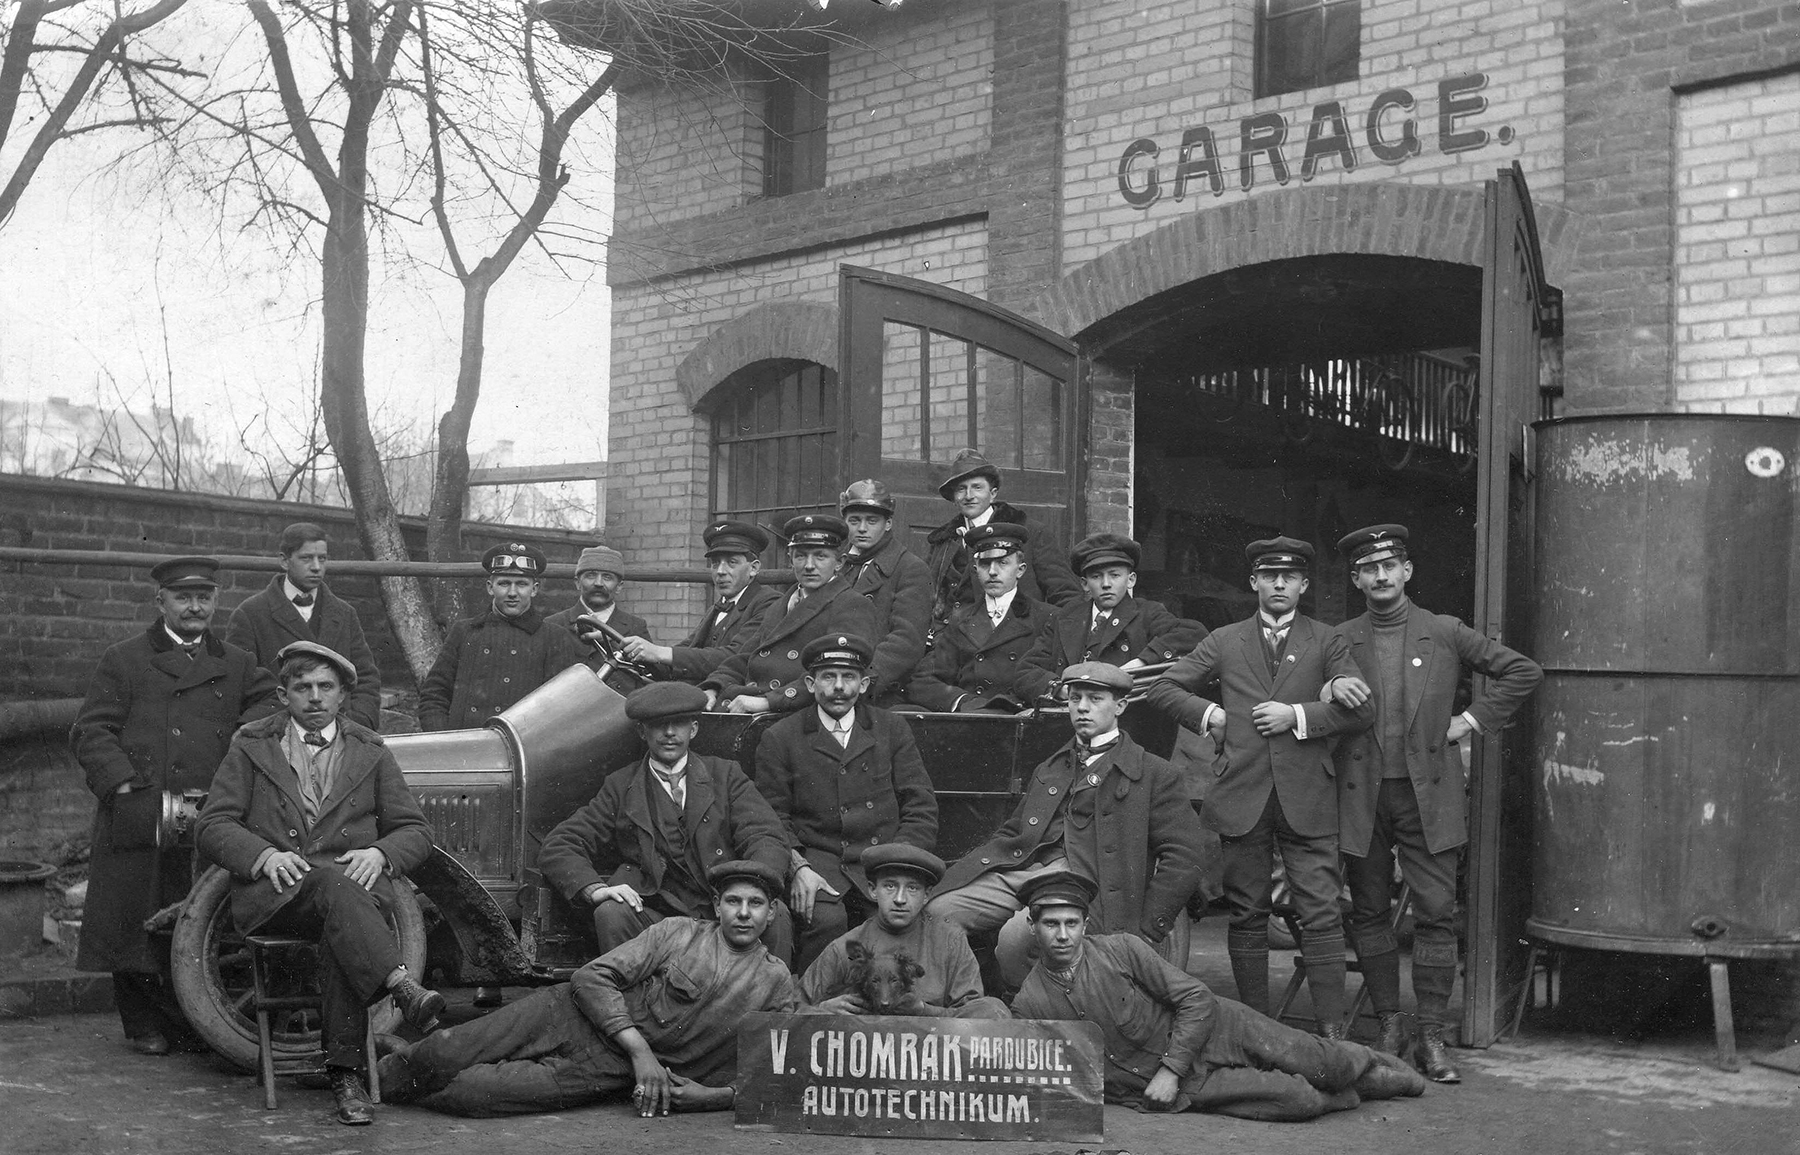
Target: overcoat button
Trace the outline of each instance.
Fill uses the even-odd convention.
[[[770,651],[766,649],[760,651],[758,656],[766,658],[766,657],[770,656]]]
[[[869,809],[873,809],[873,801],[871,800],[865,802],[865,807]]]
[[[1059,788],[1052,786],[1048,790],[1049,794],[1054,796],[1059,793]]]
[[[991,863],[991,858],[984,857],[980,860],[983,865],[987,865]]]
[[[503,676],[502,681],[503,684],[510,684],[510,676]]]
[[[798,660],[800,656],[798,650],[790,650],[787,655],[789,660]]]
[[[781,688],[781,681],[778,679],[770,679],[769,686],[771,690]]]
[[[1022,849],[1016,849],[1012,851],[1012,856],[1016,858],[1022,857]]]
[[[298,837],[298,832],[294,829],[290,829],[287,833],[289,837]]]
[[[172,727],[171,732],[172,736],[178,737],[183,733],[179,727]]]
[[[1028,821],[1028,825],[1035,826],[1039,824],[1039,817],[1033,816]]]
[[[784,691],[784,695],[789,698],[795,697],[797,693],[793,687],[789,687]]]
[[[879,836],[872,836],[870,839],[870,845],[879,845]]]

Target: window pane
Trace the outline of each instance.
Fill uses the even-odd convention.
[[[882,379],[880,383],[881,407],[881,453],[884,458],[900,460],[922,460],[922,401],[920,375],[924,341],[923,331],[913,326],[886,321],[884,330]]]
[[[1059,471],[1064,469],[1063,450],[1063,382],[1030,366],[1023,366],[1023,423],[1022,468]]]
[[[1360,42],[1360,6],[1358,0],[1267,0],[1261,9],[1256,95],[1262,97],[1355,80],[1359,74]]]
[[[836,375],[819,365],[796,361],[776,361],[750,367],[736,374],[717,404],[713,421],[713,509],[719,516],[739,517],[773,526],[792,513],[835,509],[836,494]],[[769,555],[772,563],[777,560],[778,548]]]
[[[980,348],[976,360],[978,393],[981,407],[977,448],[1000,469],[1021,467],[1020,455],[1022,414],[1019,374],[1022,365],[1014,359],[986,348]]]
[[[1323,42],[1321,49],[1322,84],[1333,84],[1356,80],[1358,76],[1360,30],[1360,16],[1357,4],[1339,3],[1326,8]]]
[[[928,449],[923,460],[950,460],[970,439],[970,358],[972,346],[967,342],[933,331],[930,349],[930,436]]]

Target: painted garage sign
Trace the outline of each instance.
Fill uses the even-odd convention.
[[[1484,92],[1490,77],[1480,72],[1445,78],[1436,84],[1434,97],[1422,100],[1411,88],[1387,88],[1361,108],[1336,100],[1315,104],[1308,122],[1291,121],[1288,113],[1273,111],[1242,117],[1236,126],[1204,125],[1188,127],[1174,143],[1141,136],[1125,146],[1117,166],[1118,194],[1132,207],[1147,208],[1166,196],[1177,201],[1204,194],[1221,197],[1231,184],[1248,193],[1260,178],[1285,186],[1297,176],[1303,184],[1331,166],[1347,173],[1372,160],[1398,166],[1431,147],[1445,155],[1481,150],[1492,140],[1506,146],[1516,138],[1512,126],[1501,126],[1492,133],[1475,122],[1489,108]],[[1227,151],[1235,143],[1235,164]]]

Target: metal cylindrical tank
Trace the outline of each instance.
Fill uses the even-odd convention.
[[[1534,704],[1536,764],[1532,934],[1553,942],[1600,949],[1727,957],[1790,954],[1800,941],[1800,586],[1800,419],[1670,414],[1573,418],[1538,424],[1531,653],[1545,666],[1546,678]]]

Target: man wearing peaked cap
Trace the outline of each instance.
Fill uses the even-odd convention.
[[[946,622],[957,605],[979,602],[982,592],[975,580],[965,537],[975,529],[996,522],[1029,527],[1031,531],[1024,544],[1024,568],[1019,581],[1027,597],[1061,607],[1081,597],[1081,584],[1059,557],[1052,537],[1044,527],[1030,523],[1024,511],[998,499],[1001,482],[1000,470],[973,449],[960,450],[939,487],[940,495],[956,507],[957,515],[931,532],[927,539],[927,564],[932,576],[934,596],[932,622]]]
[[[1127,537],[1111,533],[1098,533],[1080,541],[1071,552],[1071,561],[1086,587],[1087,597],[1060,608],[1037,638],[1016,681],[1019,688],[1034,699],[1048,690],[1058,671],[1072,663],[1100,660],[1130,670],[1144,666],[1169,662],[1192,649],[1207,632],[1200,622],[1175,617],[1160,602],[1134,597],[1141,546]]]
[[[1030,566],[1025,557],[1030,538],[1027,526],[991,521],[970,531],[965,539],[981,598],[957,605],[935,635],[929,651],[908,685],[907,699],[930,710],[950,712],[1019,712],[1029,707],[1031,697],[1017,685],[1024,657],[1054,612],[1049,605],[1026,594],[1019,583]]]
[[[1224,893],[1231,910],[1228,948],[1239,1001],[1260,1012],[1269,1012],[1267,929],[1273,902],[1270,862],[1277,846],[1299,917],[1304,967],[1321,1031],[1339,1039],[1345,1030],[1345,946],[1339,902],[1337,795],[1330,753],[1335,739],[1367,728],[1373,712],[1319,701],[1320,690],[1330,677],[1359,673],[1346,645],[1330,628],[1299,612],[1315,550],[1308,542],[1284,536],[1251,543],[1246,552],[1258,610],[1249,618],[1214,631],[1151,686],[1146,701],[1193,732],[1210,736],[1219,751],[1201,819],[1222,838],[1224,857]],[[1219,687],[1216,703],[1201,693],[1215,681]]]
[[[873,478],[854,482],[839,496],[839,510],[845,520],[848,534],[843,576],[853,591],[872,602],[878,624],[871,638],[876,644],[871,671],[871,699],[886,702],[897,699],[926,650],[931,615],[932,581],[928,566],[894,535],[895,501],[884,483]]]
[[[784,712],[801,709],[813,703],[800,653],[810,641],[826,635],[853,634],[866,638],[879,636],[875,610],[870,600],[854,593],[840,575],[841,549],[849,531],[845,522],[834,514],[819,513],[794,516],[783,526],[789,562],[796,575],[797,587],[772,607],[759,630],[738,642],[735,649],[701,683],[717,708],[736,713]]]
[[[1335,756],[1340,848],[1352,897],[1351,939],[1381,1024],[1377,1047],[1391,1053],[1404,1050],[1398,948],[1391,927],[1389,891],[1396,847],[1403,876],[1411,888],[1415,927],[1411,972],[1422,1034],[1418,1059],[1428,1078],[1438,1082],[1459,1082],[1443,1034],[1454,1019],[1449,1004],[1457,966],[1456,889],[1459,856],[1466,839],[1465,773],[1458,745],[1499,730],[1542,680],[1542,668],[1522,654],[1482,635],[1452,616],[1433,613],[1409,601],[1405,587],[1414,572],[1406,527],[1384,523],[1354,531],[1337,544],[1369,609],[1335,629],[1361,673],[1332,678],[1319,697],[1345,707],[1372,710],[1373,726],[1338,745]],[[1459,714],[1454,704],[1464,673],[1471,669],[1486,676],[1482,694]]]
[[[648,641],[651,632],[644,619],[625,610],[617,601],[618,592],[623,583],[625,559],[619,551],[603,544],[584,548],[575,563],[575,579],[578,595],[576,603],[547,617],[546,624],[570,631],[579,639],[593,627],[583,623],[595,620],[603,622],[623,637],[637,637]],[[591,662],[601,661],[597,653],[590,657]]]
[[[706,547],[705,557],[712,574],[713,600],[699,626],[681,644],[672,647],[656,645],[643,636],[627,636],[623,651],[626,658],[653,666],[661,676],[698,684],[730,657],[740,642],[756,635],[783,597],[773,586],[754,582],[761,568],[761,555],[769,546],[769,535],[752,523],[723,519],[708,526],[701,534]]]
[[[756,753],[756,785],[784,824],[792,874],[788,899],[800,927],[794,968],[802,974],[821,950],[868,914],[868,881],[859,864],[867,849],[888,842],[904,842],[930,851],[936,843],[937,802],[909,724],[896,715],[863,702],[874,646],[855,633],[825,634],[806,643],[801,654],[810,708],[801,709],[767,728]]]
[[[545,839],[536,864],[547,881],[578,909],[591,909],[600,954],[611,950],[668,917],[706,918],[714,916],[708,872],[723,863],[755,863],[775,878],[776,900],[788,858],[785,833],[778,818],[735,760],[702,755],[689,750],[707,700],[700,688],[680,682],[655,682],[633,691],[625,709],[646,748],[645,756],[608,776],[592,800],[558,824]],[[772,911],[761,941],[784,963],[792,956],[792,924],[784,906]]]
[[[480,727],[563,670],[584,660],[587,651],[568,630],[550,625],[533,603],[548,562],[542,551],[527,543],[509,542],[491,548],[482,555],[491,606],[482,614],[452,623],[439,656],[419,688],[419,720],[422,731]]]

